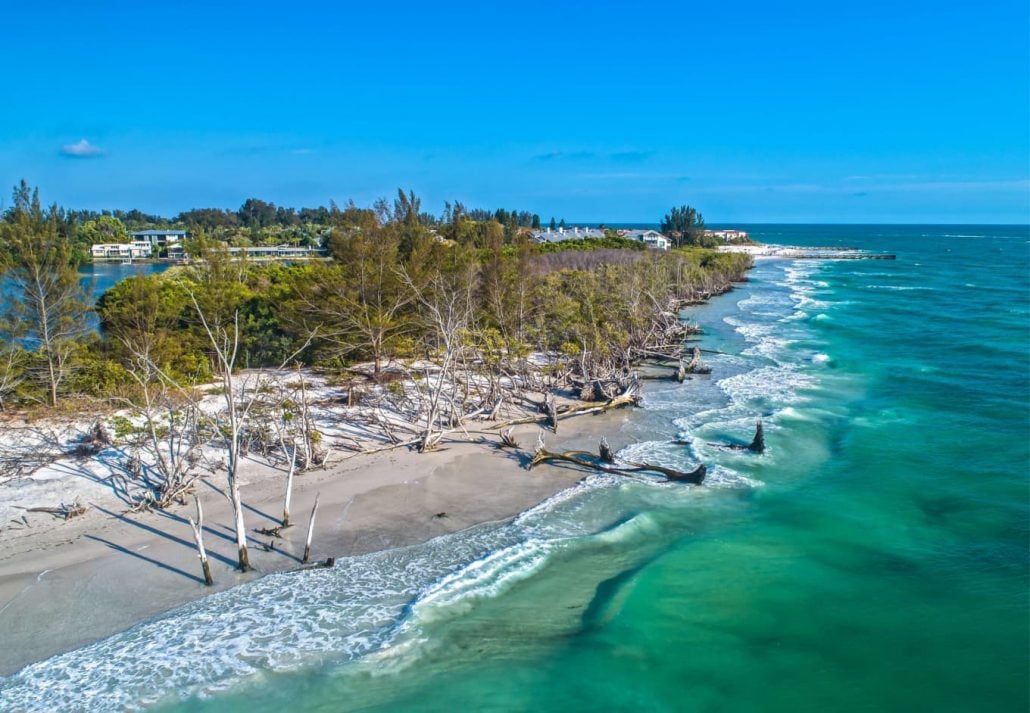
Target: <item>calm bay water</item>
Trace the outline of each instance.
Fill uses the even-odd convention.
[[[161,273],[171,267],[171,263],[139,262],[128,264],[98,262],[84,264],[79,269],[80,283],[90,296],[94,302],[105,292],[119,282],[130,277]],[[9,306],[13,288],[8,280],[0,274],[0,311]],[[95,329],[98,325],[98,321],[95,315],[90,317],[90,326]]]
[[[1028,704],[1030,489],[1030,230],[1026,227],[752,226],[752,236],[768,242],[851,246],[898,253],[897,261],[770,261],[758,263],[747,284],[688,315],[706,328],[703,346],[725,353],[711,356],[712,378],[653,388],[622,434],[635,442],[624,454],[686,467],[700,460],[712,466],[706,488],[598,476],[504,525],[484,526],[418,546],[341,561],[335,570],[309,573],[303,590],[284,573],[216,595],[95,645],[46,661],[0,683],[0,700],[32,710],[82,706],[105,710],[147,702],[165,711],[236,711],[680,710],[689,711],[1025,711]],[[714,448],[711,440],[748,440],[758,416],[765,420],[768,451],[758,456]]]
[[[80,269],[81,279],[83,286],[90,290],[94,298],[98,298],[105,292],[119,282],[129,277],[157,274],[166,270],[171,267],[172,263],[139,262],[128,264],[96,262],[83,265]]]

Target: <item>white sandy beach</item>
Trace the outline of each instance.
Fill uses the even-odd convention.
[[[243,575],[236,570],[231,510],[221,491],[225,473],[215,473],[197,488],[205,511],[205,537],[215,580],[214,588],[204,586],[187,516],[193,515],[193,506],[127,516],[117,500],[97,494],[85,515],[63,522],[46,513],[25,514],[30,527],[4,529],[0,534],[0,625],[5,644],[0,650],[0,675],[7,675],[27,664],[104,637],[184,603],[266,574],[299,566],[309,514],[316,492],[321,494],[311,558],[341,557],[412,544],[480,523],[509,518],[575,483],[584,473],[547,465],[527,472],[520,454],[496,449],[494,437],[485,443],[447,442],[439,450],[422,455],[404,450],[358,456],[297,476],[292,508],[294,525],[266,552],[270,537],[253,534],[254,528],[275,527],[282,514],[284,472],[250,460],[241,478],[254,571]],[[617,448],[618,425],[627,417],[625,411],[564,420],[558,436],[546,432],[549,446],[595,449],[598,435],[605,432]],[[516,430],[523,446],[531,449],[542,427],[528,424]]]

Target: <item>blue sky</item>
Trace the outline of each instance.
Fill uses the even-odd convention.
[[[710,222],[1030,222],[1030,11],[1026,0],[923,2],[571,2],[485,3],[220,3],[216,10],[199,3],[11,3],[4,7],[0,60],[8,72],[0,121],[0,186],[23,178],[40,186],[44,199],[75,207],[133,207],[169,214],[195,206],[237,207],[249,195],[296,207],[352,199],[363,205],[400,187],[413,188],[435,212],[449,199],[475,206],[518,208],[584,222],[656,221],[669,206],[686,202],[699,207]]]

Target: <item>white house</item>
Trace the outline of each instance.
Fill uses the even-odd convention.
[[[150,243],[152,247],[166,247],[173,244],[179,243],[187,237],[187,232],[179,230],[145,230],[143,231],[137,231],[130,234],[134,241],[146,241]]]
[[[326,255],[327,251],[323,248],[296,246],[283,244],[276,246],[241,247],[228,247],[228,254],[235,256],[245,256],[253,258],[274,258],[297,259],[319,257]]]
[[[619,233],[626,239],[642,242],[650,249],[668,250],[670,246],[670,241],[658,231],[651,230],[632,229],[634,230],[623,230]]]
[[[705,237],[714,237],[726,243],[733,242],[741,242],[749,240],[749,236],[746,231],[734,229],[728,229],[724,230],[704,230]]]
[[[120,243],[102,244],[95,244],[91,246],[91,256],[94,258],[105,259],[117,259],[150,258],[152,255],[152,246],[150,242],[143,240],[136,240],[127,244]]]

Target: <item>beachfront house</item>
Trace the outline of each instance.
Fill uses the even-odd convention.
[[[235,256],[245,256],[249,258],[266,259],[302,259],[322,257],[328,253],[324,248],[295,246],[284,244],[275,246],[241,247],[228,247],[228,254]]]
[[[534,243],[555,243],[575,239],[597,239],[605,237],[605,231],[597,229],[573,227],[574,228],[559,228],[555,230],[549,229],[530,231],[530,241]]]
[[[152,245],[149,241],[135,240],[129,243],[119,243],[95,244],[91,246],[91,256],[95,259],[112,259],[127,260],[137,258],[150,258],[152,254]]]
[[[664,235],[654,230],[632,229],[620,231],[620,235],[627,239],[645,243],[648,248],[662,250],[668,250],[670,246],[670,241]]]
[[[135,241],[147,241],[154,248],[166,248],[171,245],[180,243],[187,238],[187,232],[180,230],[170,230],[162,229],[160,230],[151,230],[137,231],[130,233],[130,237]]]
[[[723,230],[704,230],[704,236],[708,238],[715,238],[725,243],[738,242],[745,242],[749,241],[749,236],[746,231],[734,229],[727,229]]]
[[[244,257],[248,259],[265,260],[293,260],[319,258],[325,257],[328,253],[327,249],[319,247],[308,247],[283,244],[274,246],[236,247],[222,243],[222,247],[229,256],[236,257]],[[184,246],[180,243],[170,245],[167,250],[167,258],[174,261],[188,261],[191,257],[185,253]]]

